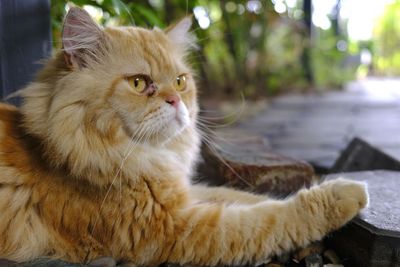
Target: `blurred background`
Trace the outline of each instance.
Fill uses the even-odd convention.
[[[196,70],[201,94],[201,110],[197,124],[203,135],[203,161],[198,175],[215,182],[233,185],[258,185],[246,189],[264,193],[269,185],[282,185],[282,190],[293,190],[298,185],[302,186],[320,174],[383,169],[400,171],[400,0],[195,0],[68,0],[0,0],[0,98],[18,105],[20,101],[13,93],[27,85],[42,66],[39,62],[49,57],[53,48],[61,48],[62,21],[71,4],[84,8],[102,25],[132,25],[163,28],[187,15],[193,15],[194,24],[192,30],[198,39],[199,48],[189,56]],[[393,187],[392,176],[398,178],[399,172],[385,176],[389,182],[380,184],[384,180],[369,181],[369,189],[374,199],[369,206],[374,213],[373,217],[383,219],[384,231],[375,224],[372,230],[365,231],[364,226],[375,222],[369,220],[361,224],[364,232],[385,233],[399,231],[386,229],[396,220],[396,202],[391,201],[400,188]],[[371,257],[390,257],[391,261],[398,259],[398,249],[391,252],[387,244],[366,244],[367,248],[386,247],[385,253],[369,253]],[[360,245],[354,245],[356,253],[341,244],[340,249],[351,252],[342,259],[355,259],[357,252],[363,260],[371,259],[359,250],[369,237],[360,237]],[[346,233],[343,240],[351,246],[357,240]],[[350,262],[347,266],[362,266]],[[388,239],[377,237],[380,242]]]
[[[158,26],[162,28],[175,21],[189,14],[193,14],[194,20],[193,32],[198,36],[199,50],[194,52],[191,59],[199,74],[198,81],[205,95],[209,92],[215,95],[234,97],[243,94],[248,99],[293,92],[322,91],[340,89],[348,81],[369,76],[394,76],[400,74],[400,0],[250,0],[246,1],[210,0],[143,0],[139,1],[117,0],[73,0],[68,2],[84,8],[102,25],[134,25],[148,27]],[[54,47],[60,47],[60,34],[63,18],[68,9],[67,1],[51,1],[51,18]]]

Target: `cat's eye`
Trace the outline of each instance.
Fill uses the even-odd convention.
[[[137,93],[142,93],[146,88],[148,84],[147,79],[146,81],[145,77],[139,76],[131,76],[133,77],[128,77],[127,80],[133,90]]]
[[[175,83],[174,85],[176,90],[178,91],[182,91],[186,89],[186,85],[187,79],[186,75],[183,74],[176,77]]]

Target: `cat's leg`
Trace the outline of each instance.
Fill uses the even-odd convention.
[[[273,255],[299,247],[320,239],[329,232],[338,228],[346,223],[357,214],[360,209],[366,206],[368,199],[365,184],[342,179],[334,180],[318,186],[302,190],[292,198],[285,200],[268,200],[254,205],[244,206],[228,206],[221,204],[215,204],[205,203],[192,206],[179,211],[174,217],[176,222],[175,235],[175,242],[169,255],[169,261],[179,263],[193,263],[203,265],[232,264],[239,264],[248,262],[257,263],[264,261]]]
[[[197,200],[208,202],[220,202],[232,204],[255,204],[267,200],[268,198],[267,196],[259,195],[254,194],[229,188],[223,187],[210,187],[203,185],[192,185],[190,189],[191,197]]]

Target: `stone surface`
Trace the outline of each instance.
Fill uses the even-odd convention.
[[[370,230],[379,233],[397,236],[400,238],[400,199],[399,195],[400,185],[400,172],[390,171],[367,171],[365,172],[357,172],[337,174],[332,174],[327,176],[326,179],[331,179],[339,177],[344,177],[359,181],[365,181],[368,185],[368,189],[370,200],[368,208],[362,211],[361,216],[354,221],[366,227],[370,227]]]
[[[58,260],[41,259],[37,259],[32,261],[23,263],[14,263],[10,265],[0,265],[2,267],[9,267],[7,266],[14,267],[89,267],[91,266],[80,264],[78,264],[68,263],[64,261]]]
[[[109,257],[103,257],[96,259],[92,261],[91,261],[89,265],[92,267],[113,267],[117,266],[117,263],[113,258]],[[126,267],[128,266],[123,266]]]
[[[305,258],[305,263],[306,267],[322,267],[323,265],[323,261],[322,257],[318,254],[315,253],[310,255]]]
[[[321,267],[327,264],[333,264],[332,267],[336,267],[336,263],[338,265],[337,267],[344,267],[341,265],[341,260],[337,257],[335,252],[330,248],[327,249],[325,244],[322,242],[315,242],[304,248],[299,249],[290,253],[285,254],[285,257],[279,256],[274,257],[269,263],[256,267],[280,266],[285,267],[299,267],[316,266]],[[326,254],[334,255],[334,259],[332,261],[332,257],[327,257]]]
[[[269,263],[264,266],[266,267],[284,267],[284,265],[280,263]]]
[[[305,162],[293,159],[289,157],[280,155],[272,151],[262,137],[235,129],[229,129],[229,136],[226,136],[226,132],[218,132],[214,148],[206,147],[203,148],[203,156],[204,162],[200,168],[201,176],[208,179],[204,179],[215,185],[220,185],[222,184],[259,193],[268,193],[283,196],[291,193],[305,186],[317,179],[311,166]]]
[[[60,260],[41,259],[37,259],[32,261],[22,263],[18,263],[10,261],[4,259],[0,259],[0,267],[136,267],[136,265],[129,263],[120,263],[118,264],[115,260],[110,257],[104,257],[96,260],[88,264],[89,265],[83,264],[78,264],[70,263]]]
[[[330,249],[328,250],[326,250],[323,254],[324,258],[326,258],[330,263],[335,264],[340,264],[341,262],[339,258],[335,252],[336,251],[334,251]]]
[[[388,170],[400,170],[400,161],[388,155],[379,149],[372,146],[363,140],[358,138],[354,138],[336,161],[334,165],[330,171],[331,173],[360,171],[371,170],[383,169]]]
[[[360,216],[356,218],[350,223],[338,231],[334,233],[327,239],[327,243],[334,249],[343,260],[344,266],[357,266],[361,267],[378,266],[385,267],[400,266],[400,200],[399,196],[400,182],[400,172],[388,171],[368,171],[364,172],[358,172],[328,175],[325,179],[333,179],[339,177],[344,177],[359,181],[367,181],[370,200],[369,207],[361,212]]]
[[[313,244],[312,244],[305,248],[298,250],[295,254],[294,252],[293,258],[296,262],[300,262],[301,261],[308,256],[315,253],[320,254],[324,251],[324,247],[322,243],[321,242],[317,242]]]
[[[262,111],[256,116],[241,123],[239,127],[266,137],[270,142],[271,148],[278,153],[309,162],[320,172],[328,172],[341,152],[354,137],[359,137],[396,159],[400,159],[400,96],[398,92],[400,87],[400,80],[378,79],[369,79],[352,83],[344,91],[328,92],[317,94],[289,95],[276,98]]]
[[[16,265],[16,264],[15,262],[4,259],[0,259],[0,266],[9,267],[9,266],[11,267]]]

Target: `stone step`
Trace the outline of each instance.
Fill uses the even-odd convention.
[[[360,215],[347,225],[329,236],[326,240],[329,246],[335,250],[344,261],[344,266],[371,267],[400,267],[400,199],[399,195],[400,187],[400,172],[394,171],[383,171],[371,171],[335,174],[328,175],[325,179],[333,179],[339,177],[344,177],[359,181],[367,181],[370,200],[369,207],[363,211]]]
[[[395,158],[400,159],[400,116],[398,116],[400,109],[400,99],[392,93],[387,93],[388,99],[384,100],[375,96],[376,92],[387,92],[386,83],[382,81],[382,85],[374,82],[375,90],[365,90],[368,80],[361,82],[356,82],[357,92],[349,88],[343,91],[327,92],[320,94],[302,94],[281,96],[272,100],[266,108],[255,116],[240,123],[241,127],[269,138],[273,150],[281,154],[309,162],[320,172],[327,172],[333,165],[340,153],[352,138],[358,136],[390,154]]]
[[[362,139],[357,137],[356,136],[349,144],[341,154],[330,171],[331,173],[360,171],[382,169],[389,170],[393,170],[400,171],[400,161],[389,155],[385,153],[381,150],[371,145]]]
[[[233,128],[223,131],[218,131],[214,147],[203,146],[202,155],[204,160],[199,169],[201,180],[209,183],[213,185],[223,185],[258,193],[268,193],[280,196],[285,196],[296,191],[305,186],[309,186],[313,182],[318,180],[311,165],[305,162],[281,155],[272,151],[267,142],[262,136],[250,133],[241,129]]]

